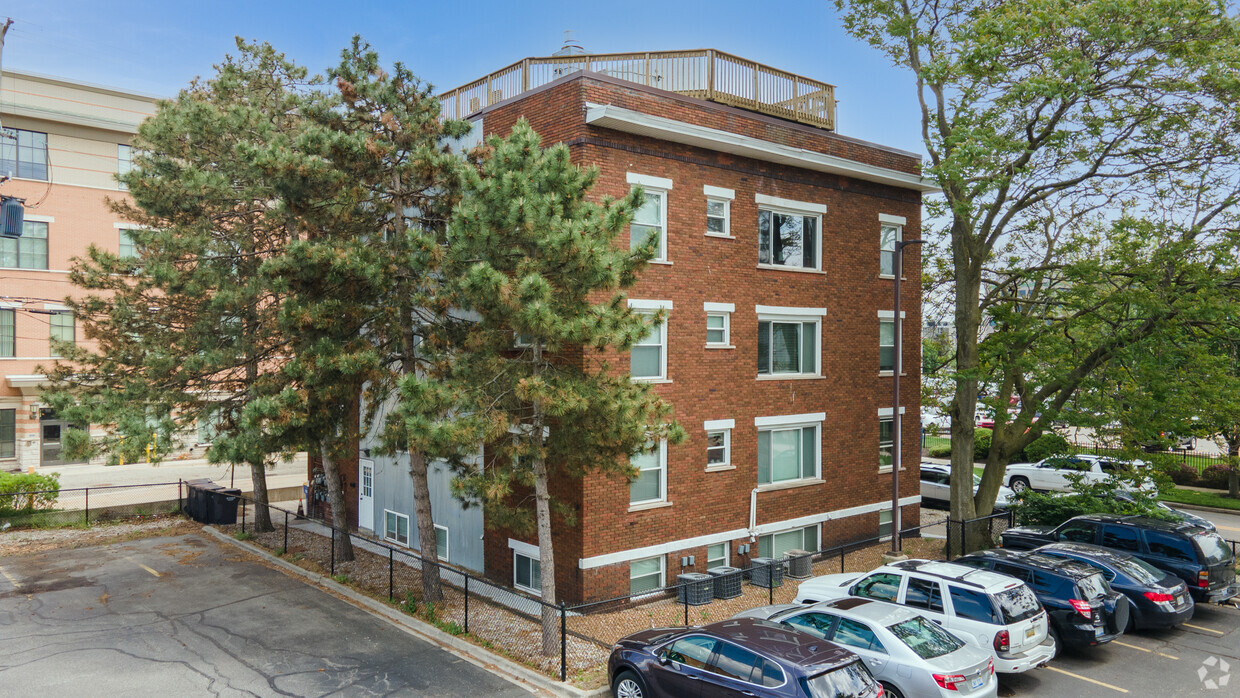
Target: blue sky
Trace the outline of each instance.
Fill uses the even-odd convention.
[[[266,41],[314,71],[330,66],[354,33],[363,35],[387,62],[400,61],[441,90],[448,90],[525,57],[549,55],[562,45],[564,29],[572,29],[585,50],[596,53],[701,48],[714,48],[837,85],[840,134],[922,153],[912,79],[874,50],[847,36],[828,0],[791,0],[779,2],[663,0],[650,5],[551,0],[464,0],[437,2],[403,0],[338,2],[215,1],[21,0],[0,6],[16,22],[6,40],[3,66],[170,96],[195,76],[210,74],[212,65],[233,48],[234,35]]]

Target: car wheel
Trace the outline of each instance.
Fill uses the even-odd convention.
[[[884,698],[904,698],[904,696],[897,688],[886,682],[879,682],[884,690]]]
[[[641,679],[634,672],[625,670],[619,673],[613,683],[613,696],[616,698],[645,698],[649,695]]]
[[[1013,477],[1010,481],[1008,486],[1015,493],[1020,493],[1024,492],[1030,488],[1029,480],[1023,477]]]
[[[1130,610],[1124,632],[1124,634],[1130,634],[1136,631],[1137,627],[1136,618],[1135,619],[1136,613],[1130,607]]]
[[[1054,626],[1048,623],[1048,633],[1055,644],[1055,652],[1052,658],[1058,657],[1063,649],[1063,644],[1058,633],[1054,627]]]

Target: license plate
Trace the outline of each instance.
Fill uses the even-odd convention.
[[[1095,632],[1095,637],[1100,636],[1104,633],[1104,628],[1101,626],[1095,626],[1094,630]]]
[[[979,688],[984,684],[985,679],[984,675],[979,675],[971,680],[969,685],[971,690]]]
[[[1025,636],[1027,640],[1034,637],[1036,633],[1036,628],[1031,626],[1026,629]]]
[[[1175,596],[1175,602],[1176,606],[1181,605],[1185,602],[1185,598],[1183,594],[1179,594]]]

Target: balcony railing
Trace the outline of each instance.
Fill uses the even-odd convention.
[[[527,58],[440,96],[446,116],[461,118],[502,100],[514,97],[577,71],[590,71],[632,82],[770,115],[834,131],[836,105],[833,85],[799,76],[713,49],[686,51],[575,55]]]

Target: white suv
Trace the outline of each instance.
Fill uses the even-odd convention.
[[[1139,472],[1148,465],[1142,460],[1128,461],[1090,454],[1052,456],[1035,463],[1017,463],[1006,465],[1005,484],[1017,494],[1027,489],[1057,491],[1071,491],[1070,474],[1080,474],[1087,483],[1101,482],[1123,471]],[[1152,490],[1156,485],[1146,477],[1140,486],[1140,490]]]
[[[795,600],[800,603],[812,603],[854,596],[904,605],[931,619],[961,639],[992,654],[998,673],[1022,673],[1044,665],[1056,655],[1057,647],[1048,634],[1048,618],[1039,601],[1024,583],[1008,576],[945,562],[922,560],[908,560],[880,567],[869,573],[847,573],[817,577],[801,584]]]

